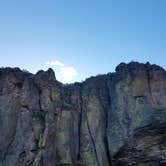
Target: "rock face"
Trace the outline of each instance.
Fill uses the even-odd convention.
[[[0,69],[0,166],[121,166],[162,166],[166,165],[166,71],[157,65],[144,64],[133,62],[128,64],[122,63],[116,68],[116,72],[89,78],[85,82],[66,85],[62,84],[56,80],[54,73],[51,68],[47,72],[39,71],[36,75],[23,71],[18,68],[6,68]]]

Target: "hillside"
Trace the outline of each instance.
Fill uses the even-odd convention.
[[[0,73],[0,165],[5,166],[121,166],[166,166],[166,71],[162,68],[156,65],[137,63],[139,62],[132,62],[128,64],[122,63],[116,67],[116,72],[89,78],[83,82],[65,85],[57,81],[52,68],[45,72],[41,70],[36,75],[21,70],[18,68],[1,68]]]

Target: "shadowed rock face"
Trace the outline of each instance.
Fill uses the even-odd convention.
[[[36,75],[23,71],[18,68],[8,68],[0,69],[0,161],[0,165],[5,166],[121,166],[166,166],[166,71],[157,65],[144,64],[132,62],[128,64],[122,63],[116,68],[116,72],[89,78],[85,82],[66,85],[62,84],[56,80],[54,73],[51,68],[47,72],[39,71]]]

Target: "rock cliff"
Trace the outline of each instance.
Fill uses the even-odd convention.
[[[22,71],[18,68],[0,68],[0,165],[3,166],[121,166],[162,166],[166,165],[166,71],[157,65],[145,64],[134,62],[128,64],[122,63],[116,67],[116,72],[89,78],[85,82],[64,85],[56,80],[54,73],[51,68],[47,71],[40,71],[34,75],[25,71]]]

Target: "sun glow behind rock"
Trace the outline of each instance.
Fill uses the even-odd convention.
[[[56,76],[58,76],[58,78],[57,79],[62,82],[65,83],[71,83],[76,81],[76,77],[79,75],[76,69],[72,66],[65,65],[64,63],[58,60],[52,60],[54,61],[50,61],[46,62],[46,65],[50,67],[54,67],[53,68],[55,71]]]

